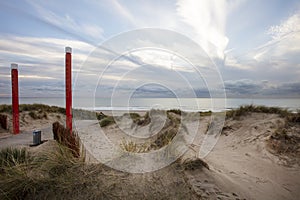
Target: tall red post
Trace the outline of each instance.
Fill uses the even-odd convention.
[[[13,134],[18,134],[20,130],[19,129],[19,102],[18,85],[18,65],[14,63],[12,63],[11,66],[11,74],[12,92],[12,106],[13,124]]]
[[[72,52],[72,48],[70,47],[66,47],[65,50],[66,55],[65,56],[65,78],[66,96],[66,127],[70,132],[71,135],[72,133],[72,63],[72,58],[71,56]]]

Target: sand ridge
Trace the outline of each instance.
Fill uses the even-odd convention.
[[[186,187],[178,187],[177,190],[185,190],[184,194],[189,193],[191,199],[195,199],[199,198],[204,199],[297,199],[300,195],[300,167],[291,157],[274,153],[268,146],[268,142],[272,134],[286,122],[278,114],[251,113],[236,119],[227,119],[218,142],[209,155],[204,158],[204,162],[208,163],[209,169],[203,167],[190,170],[177,171],[173,165],[154,172],[147,173],[143,176],[138,174],[129,176],[131,186],[135,187],[135,181],[141,182],[143,180],[144,185],[139,185],[137,192],[142,192],[152,181],[158,188],[169,188],[169,190],[177,184],[188,184],[190,189],[186,190]],[[196,159],[208,126],[211,121],[210,116],[206,116],[200,118],[200,123],[196,123],[192,121],[186,122],[187,129],[197,129],[198,133],[189,148],[188,152],[179,159],[184,160],[188,158]],[[52,122],[58,118],[56,114],[48,115],[48,119],[31,119],[27,116],[22,116],[21,128],[22,132],[26,134],[35,128],[46,127],[45,132],[51,133],[50,127]],[[122,137],[122,131],[114,124],[103,129],[109,136],[117,141]],[[6,144],[13,140],[14,135],[0,140],[0,145]],[[31,134],[28,134],[28,139],[32,140]],[[100,144],[95,141],[95,147]],[[60,120],[65,119],[61,116]],[[297,128],[291,127],[293,130]]]

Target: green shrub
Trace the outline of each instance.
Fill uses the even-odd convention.
[[[101,120],[100,123],[100,127],[104,127],[112,124],[116,122],[115,121],[113,117],[111,116],[107,116],[107,117]]]
[[[106,115],[102,112],[98,113],[96,113],[96,116],[98,120],[101,120],[107,117],[107,115]]]
[[[170,113],[168,112],[174,113],[178,115],[181,115],[182,113],[183,112],[179,109],[171,109],[166,112]]]
[[[212,111],[209,110],[209,111],[200,112],[200,116],[204,117],[205,116],[211,116],[212,115]]]
[[[151,123],[151,119],[149,113],[149,111],[147,111],[144,116],[139,118],[135,120],[135,123],[141,126],[145,126]]]
[[[141,116],[137,113],[129,113],[130,116],[132,120],[135,120],[141,118]]]
[[[39,118],[37,114],[35,113],[37,112],[31,111],[27,114],[33,119],[38,119]]]
[[[12,111],[12,106],[10,105],[2,104],[4,105],[0,105],[0,113],[11,113]]]

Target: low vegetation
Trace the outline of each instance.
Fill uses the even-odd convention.
[[[167,199],[182,198],[195,199],[194,193],[190,188],[189,183],[184,179],[182,171],[185,167],[181,167],[178,161],[179,169],[177,172],[173,165],[161,170],[146,174],[130,174],[114,170],[102,164],[85,164],[83,158],[76,158],[72,155],[72,151],[64,146],[53,141],[53,147],[51,151],[29,152],[23,148],[21,152],[19,149],[1,150],[0,154],[1,163],[8,163],[9,159],[14,164],[1,164],[0,183],[0,199],[95,199],[121,199],[125,198],[132,199]],[[176,182],[168,182],[168,180],[173,180],[176,179]],[[12,154],[9,152],[16,152]],[[45,145],[50,142],[49,140]]]
[[[107,115],[106,115],[102,112],[98,113],[96,113],[96,117],[99,121],[107,117]]]
[[[36,111],[40,112],[57,113],[65,114],[65,108],[63,108],[56,106],[52,106],[41,104],[20,104],[19,107],[19,112],[28,111]],[[11,105],[7,105],[3,104],[5,105],[0,105],[0,113],[11,113],[12,111],[12,107]]]
[[[284,156],[290,156],[288,157],[293,159],[289,161],[292,162],[300,164],[300,113],[299,111],[296,113],[290,113],[283,118],[285,119],[284,124],[280,125],[279,126],[275,132],[271,135],[267,142],[268,145],[271,151],[272,152],[279,155],[283,155],[283,159],[285,158]]]
[[[66,195],[72,188],[67,188],[71,185],[75,183],[75,176],[79,181],[81,178],[79,174],[83,168],[83,162],[79,159],[75,159],[67,148],[60,146],[59,151],[51,153],[44,152],[43,154],[34,157],[30,155],[26,149],[3,149],[0,151],[1,167],[2,173],[0,173],[0,199],[40,199],[45,198],[47,199],[59,194]]]
[[[142,144],[135,143],[137,142],[123,140],[120,145],[121,148],[125,151],[133,153],[145,153],[149,151],[150,145],[146,143],[140,143]]]
[[[179,114],[172,111],[171,112],[167,112],[167,118],[166,122],[163,127],[158,133],[153,136],[151,141],[150,142],[148,141],[144,143],[138,143],[131,141],[123,141],[120,145],[123,150],[134,153],[143,153],[148,152],[154,150],[160,149],[165,146],[172,142],[172,141],[175,137],[180,131],[186,131],[187,133],[187,128],[182,124],[181,123],[181,117],[177,115]],[[150,124],[150,128],[151,126],[151,120],[149,112],[148,112],[142,117],[138,115],[131,114],[132,117],[134,122],[136,123],[140,126],[144,126]],[[165,111],[154,110],[149,111],[152,112],[153,116],[152,115],[153,118],[155,114],[162,114],[159,112],[163,112]]]
[[[10,167],[18,165],[25,163],[28,159],[28,154],[25,148],[13,148],[9,147],[0,150],[0,171],[7,167]]]
[[[237,119],[242,116],[244,116],[250,113],[261,113],[274,114],[278,114],[282,117],[285,117],[289,115],[290,113],[288,110],[277,107],[258,106],[254,105],[251,104],[251,105],[240,106],[238,109],[234,109],[229,111],[226,111],[226,116],[227,120],[229,118]]]
[[[34,111],[30,111],[28,114],[31,118],[35,120],[40,119],[48,119],[48,116],[46,112],[42,111],[38,112]]]
[[[186,159],[182,161],[181,162],[180,167],[184,170],[193,170],[205,168],[209,170],[209,165],[203,160],[199,158],[196,158],[192,159]]]
[[[174,113],[178,115],[180,115],[184,112],[179,109],[171,109],[166,112],[170,113]]]
[[[201,114],[200,115],[201,117],[210,116],[212,115],[212,111],[203,111],[199,113]]]
[[[100,127],[106,127],[107,126],[115,123],[114,117],[112,116],[108,116],[104,117],[103,119],[101,119],[99,123],[100,123]]]
[[[143,117],[136,118],[132,121],[135,121],[133,122],[140,126],[145,126],[151,123],[151,120],[150,115],[148,110]]]
[[[69,148],[72,152],[72,153],[75,157],[79,157],[80,155],[80,143],[78,135],[74,131],[71,133],[70,134],[70,130],[67,129],[62,125],[58,122],[54,122],[56,123],[53,123],[52,128],[54,139],[59,143]]]

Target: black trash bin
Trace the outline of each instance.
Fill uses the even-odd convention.
[[[33,133],[33,145],[37,145],[41,144],[41,130],[34,130]]]

